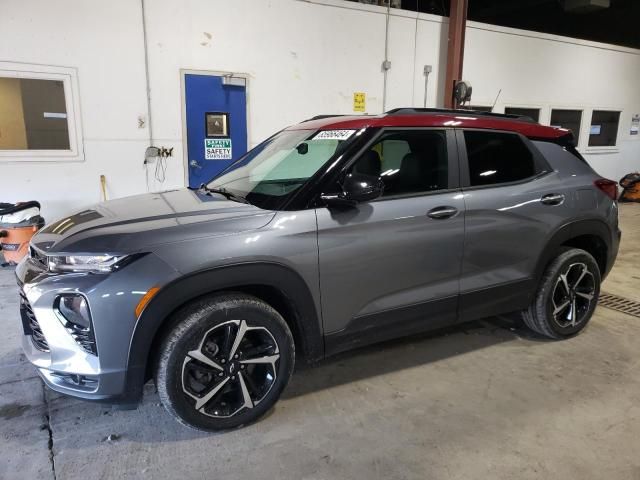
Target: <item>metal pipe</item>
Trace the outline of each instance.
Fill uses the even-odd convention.
[[[382,64],[383,74],[383,92],[382,111],[385,112],[386,111],[387,91],[387,81],[388,71],[390,68],[390,63],[388,59],[388,52],[389,30],[390,13],[391,5],[391,0],[387,0],[387,10],[386,17],[385,36],[384,59]]]
[[[432,66],[430,65],[425,65],[423,71],[425,78],[424,94],[424,98],[423,107],[427,108],[428,81],[430,73],[432,72]]]
[[[145,4],[145,0],[141,0],[142,24],[145,67],[146,96],[147,98],[147,125],[149,133],[149,146],[153,145],[153,136],[152,121],[151,104],[150,81],[149,69],[148,40],[146,24]]]

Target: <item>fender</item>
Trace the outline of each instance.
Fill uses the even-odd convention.
[[[576,237],[583,235],[594,235],[601,239],[607,247],[607,252],[606,265],[602,275],[603,280],[612,267],[614,258],[617,254],[618,241],[610,227],[605,221],[598,219],[581,219],[565,224],[557,229],[553,234],[544,249],[537,263],[535,273],[535,284],[537,285],[547,266],[554,256],[559,247],[566,242]]]
[[[136,324],[130,345],[126,379],[127,391],[131,392],[130,403],[136,403],[141,398],[143,385],[146,381],[147,365],[155,335],[172,313],[182,305],[203,295],[221,290],[227,290],[249,286],[265,286],[277,289],[290,303],[295,313],[293,318],[288,319],[298,331],[304,357],[310,361],[319,360],[324,354],[324,344],[320,319],[311,293],[305,281],[292,269],[276,263],[261,262],[233,264],[193,273],[177,279],[163,287],[153,298],[142,312]]]

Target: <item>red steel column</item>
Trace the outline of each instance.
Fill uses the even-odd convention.
[[[468,0],[451,0],[450,8],[448,38],[446,75],[444,103],[445,108],[456,108],[455,102],[453,98],[453,91],[455,83],[462,79],[464,48],[465,34],[468,4]]]

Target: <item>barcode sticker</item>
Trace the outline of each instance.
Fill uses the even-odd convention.
[[[321,131],[315,136],[314,136],[312,140],[345,140],[351,137],[357,130],[327,130],[325,131]]]

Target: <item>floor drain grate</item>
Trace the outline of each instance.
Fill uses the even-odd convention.
[[[615,295],[607,293],[601,293],[600,295],[598,304],[601,306],[618,311],[640,318],[640,302],[639,302]]]

